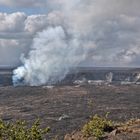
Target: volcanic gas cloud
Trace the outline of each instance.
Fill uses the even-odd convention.
[[[31,48],[29,53],[27,57],[22,58],[22,65],[13,71],[13,81],[14,85],[26,84],[28,85],[35,86],[47,84],[54,84],[57,82],[62,80],[70,70],[71,68],[76,66],[83,65],[86,63],[104,64],[102,63],[111,64],[117,63],[120,64],[128,64],[139,55],[137,49],[139,47],[137,44],[139,37],[138,38],[139,32],[135,37],[136,33],[132,29],[136,27],[140,21],[136,16],[137,12],[134,7],[136,7],[135,2],[131,5],[132,1],[128,0],[62,0],[48,0],[47,5],[48,5],[47,20],[48,22],[46,28],[40,32],[37,33],[33,40]]]

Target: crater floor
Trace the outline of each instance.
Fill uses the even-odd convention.
[[[10,86],[4,87],[0,87],[0,116],[3,120],[8,121],[19,119],[22,120],[26,120],[32,123],[35,119],[40,118],[41,120],[42,127],[46,126],[50,126],[51,130],[50,134],[48,136],[49,139],[53,138],[57,135],[60,140],[63,139],[64,135],[78,129],[83,126],[83,125],[90,117],[90,116],[95,114],[104,115],[109,111],[109,118],[115,121],[123,121],[128,120],[132,118],[140,118],[140,86],[136,85],[122,86],[91,86],[87,85],[88,86],[66,86],[48,87],[50,88],[44,87],[14,87]]]

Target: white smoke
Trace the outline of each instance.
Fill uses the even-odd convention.
[[[139,26],[140,20],[138,11],[140,2],[139,0],[120,0],[73,0],[69,1],[63,0],[47,0],[47,6],[48,11],[50,11],[45,19],[47,22],[46,28],[43,21],[43,26],[46,29],[37,34],[33,40],[32,46],[27,58],[22,59],[23,64],[24,65],[14,70],[13,82],[16,84],[20,82],[31,85],[35,85],[52,84],[62,80],[69,71],[71,67],[76,66],[80,64],[93,64],[98,66],[98,64],[102,65],[106,65],[110,66],[115,64],[121,66],[132,64],[140,55],[140,51],[135,51],[139,49],[139,39],[140,35]],[[32,30],[29,26],[28,30]],[[33,27],[33,31],[35,30]]]
[[[48,84],[53,84],[57,82],[62,80],[69,71],[71,67],[76,66],[82,61],[86,59],[85,58],[88,52],[87,48],[83,46],[79,40],[78,36],[73,36],[72,34],[69,38],[68,35],[61,26],[58,26],[53,28],[51,27],[39,33],[36,37],[33,42],[32,49],[29,54],[29,57],[24,59],[23,62],[24,65],[20,67],[15,70],[14,71],[13,81],[15,85],[21,84],[18,82],[22,82],[29,85],[34,86]]]
[[[33,39],[33,43],[30,51],[27,58],[23,58],[22,63],[23,61],[23,66],[20,67],[15,70],[14,69],[13,81],[14,85],[18,85],[22,83],[25,84],[32,85],[30,86],[35,86],[47,84],[53,84],[63,79],[72,67],[79,65],[80,63],[86,59],[88,52],[92,46],[94,49],[94,42],[93,44],[91,40],[84,39],[84,36],[88,33],[86,32],[81,30],[81,22],[82,24],[81,20],[79,25],[79,19],[73,19],[76,18],[72,16],[71,11],[75,9],[75,6],[81,1],[64,2],[66,1],[58,1],[58,4],[60,4],[60,8],[55,6],[56,1],[52,1],[49,6],[55,7],[48,15],[48,28],[37,34],[35,38]],[[73,11],[73,15],[77,13],[77,11]]]
[[[113,78],[113,74],[114,73],[110,72],[106,74],[106,81],[110,83],[112,82]]]
[[[137,73],[134,78],[134,82],[138,82],[140,79],[140,73]]]

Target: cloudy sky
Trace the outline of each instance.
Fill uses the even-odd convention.
[[[76,33],[80,34],[82,39],[85,40],[85,46],[87,42],[87,47],[91,47],[86,58],[82,63],[82,65],[101,66],[140,66],[140,11],[139,13],[140,5],[140,0],[75,0],[71,0],[70,2],[67,0],[0,0],[0,65],[16,66],[21,64],[21,59],[23,55],[27,55],[29,51],[34,38],[38,32],[40,32],[50,26],[56,26],[61,25],[65,28],[73,29]]]

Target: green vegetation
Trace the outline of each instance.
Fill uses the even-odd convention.
[[[48,133],[50,129],[49,128],[41,129],[40,128],[40,124],[39,120],[35,121],[31,127],[28,127],[28,126],[27,122],[23,121],[18,121],[14,123],[7,123],[1,120],[0,121],[0,140],[43,140],[44,136]]]
[[[82,131],[84,135],[84,136],[88,137],[93,136],[97,139],[99,140],[102,139],[102,138],[105,133],[105,132],[109,132],[113,130],[114,128],[113,122],[107,119],[108,113],[105,117],[101,117],[97,115],[96,115],[91,119],[92,120],[87,123],[87,125],[86,123],[82,129]]]
[[[91,110],[94,106],[94,101],[95,100],[91,99],[87,101],[88,108],[91,108]]]

